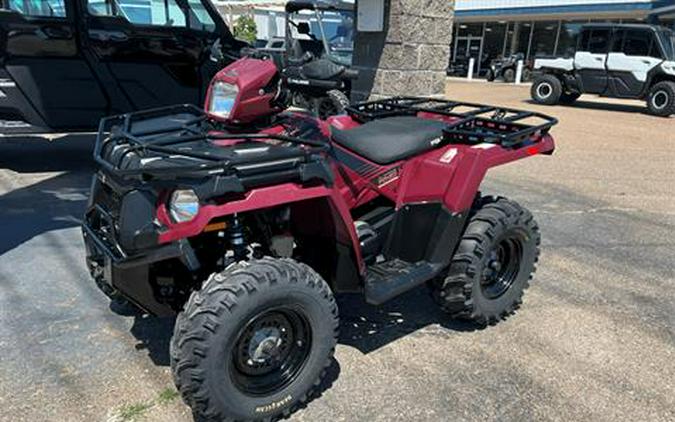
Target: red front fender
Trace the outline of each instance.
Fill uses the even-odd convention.
[[[282,205],[293,204],[320,198],[325,198],[334,210],[336,230],[336,236],[343,237],[335,240],[350,242],[357,262],[357,267],[362,274],[365,270],[365,264],[362,259],[358,239],[349,209],[336,189],[323,186],[311,187],[303,187],[293,182],[279,185],[254,189],[246,193],[244,198],[219,205],[205,205],[201,207],[197,215],[193,220],[183,223],[173,223],[169,217],[165,203],[158,206],[157,217],[159,221],[167,229],[159,235],[159,243],[162,244],[199,235],[213,219],[224,216],[269,208]]]

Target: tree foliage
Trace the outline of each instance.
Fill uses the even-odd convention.
[[[242,15],[235,20],[234,27],[234,36],[239,39],[247,42],[251,44],[255,43],[257,36],[257,32],[256,25],[254,19],[250,16],[246,15]]]

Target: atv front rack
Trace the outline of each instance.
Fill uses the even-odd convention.
[[[432,98],[410,97],[394,97],[387,99],[356,104],[347,108],[348,114],[353,118],[363,123],[378,119],[397,116],[409,116],[436,115],[448,117],[448,125],[444,130],[444,138],[448,143],[466,144],[495,143],[507,148],[516,148],[524,145],[533,139],[546,135],[553,126],[558,123],[558,119],[539,113],[502,107]]]
[[[182,177],[198,177],[216,174],[236,173],[245,165],[249,173],[257,166],[263,167],[273,159],[278,163],[291,160],[308,162],[313,155],[328,148],[325,143],[315,140],[277,134],[230,132],[213,124],[202,110],[192,105],[177,105],[105,118],[101,121],[94,151],[95,161],[105,170],[116,176],[127,178],[157,179]],[[235,141],[261,142],[260,146],[269,146],[270,154],[234,154],[232,150],[217,144],[218,141]]]

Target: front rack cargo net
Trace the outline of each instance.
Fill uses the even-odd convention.
[[[347,108],[348,114],[354,119],[363,123],[374,120],[389,117],[411,115],[439,115],[449,117],[448,125],[444,130],[444,139],[451,143],[470,144],[491,143],[498,144],[506,148],[513,148],[524,146],[528,141],[545,136],[554,125],[558,123],[558,119],[539,113],[495,106],[464,102],[431,98],[409,97],[396,97],[387,99],[356,104]]]

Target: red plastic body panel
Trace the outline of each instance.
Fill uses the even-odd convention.
[[[278,71],[273,61],[249,58],[245,58],[236,61],[218,72],[212,80],[207,92],[204,108],[211,118],[237,124],[246,123],[281,111],[272,104],[277,93],[275,88],[271,93],[266,89],[277,75]],[[212,88],[217,81],[237,85],[239,91],[230,115],[227,119],[208,113],[211,100]]]

